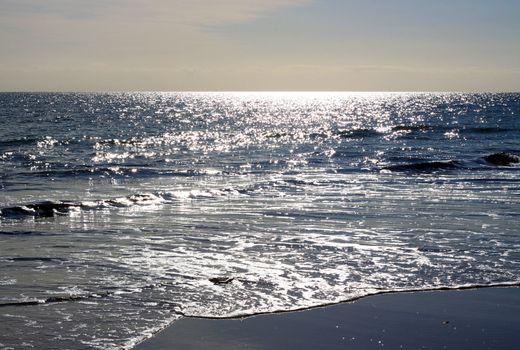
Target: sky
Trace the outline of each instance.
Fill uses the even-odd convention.
[[[520,0],[196,0],[0,0],[0,91],[211,91],[266,90],[378,91],[520,91]]]

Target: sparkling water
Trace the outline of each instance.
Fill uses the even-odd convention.
[[[511,284],[520,283],[520,94],[397,93],[1,93],[0,106],[0,349],[125,349],[182,316],[227,317],[305,308],[343,301],[380,292]]]

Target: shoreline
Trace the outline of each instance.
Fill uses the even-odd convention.
[[[502,286],[478,287],[464,287],[456,289],[442,289],[423,291],[384,292],[344,302],[295,311],[287,311],[254,315],[241,318],[209,318],[183,317],[131,349],[136,350],[211,349],[345,349],[416,348],[477,349],[505,349],[514,348],[520,340],[520,287],[517,283]]]

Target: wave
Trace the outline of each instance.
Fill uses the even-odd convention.
[[[514,131],[514,129],[505,128],[497,127],[475,127],[471,128],[463,128],[461,131],[465,133],[487,134],[499,133],[503,133],[507,132]]]
[[[336,299],[328,302],[324,301],[320,303],[312,303],[307,306],[292,307],[284,308],[275,308],[269,311],[263,311],[257,312],[251,311],[233,313],[226,315],[206,315],[202,309],[201,312],[186,312],[181,304],[172,301],[164,300],[157,301],[158,303],[169,307],[171,312],[183,317],[193,317],[205,319],[236,319],[266,314],[277,314],[307,310],[359,300],[367,297],[385,294],[410,293],[419,292],[469,290],[474,289],[503,288],[520,287],[520,281],[516,280],[502,282],[492,282],[477,284],[465,284],[443,285],[434,286],[432,285],[426,285],[423,287],[408,287],[392,289],[382,288],[375,288],[370,292],[350,296]],[[107,287],[99,291],[86,291],[80,294],[58,295],[39,297],[41,298],[27,298],[16,300],[0,302],[0,308],[7,307],[14,307],[35,306],[37,305],[95,300],[128,293],[139,293],[145,290],[150,290],[172,286],[168,283],[159,283],[149,284],[131,288]],[[231,277],[215,277],[207,280],[218,286],[224,287],[236,279]]]
[[[251,312],[240,312],[224,316],[217,316],[195,313],[191,314],[178,310],[174,310],[174,312],[184,317],[191,317],[203,319],[214,319],[218,320],[231,319],[242,319],[245,317],[250,317],[269,314],[280,314],[298,311],[303,311],[330,306],[337,305],[343,303],[349,303],[369,297],[380,295],[406,293],[436,292],[437,291],[457,291],[496,288],[511,288],[520,287],[520,281],[512,281],[508,282],[492,282],[485,284],[465,284],[449,286],[450,285],[432,286],[428,286],[416,288],[412,287],[410,288],[382,289],[342,299],[341,298],[333,301],[320,303],[307,306],[284,309],[275,309],[271,311]]]
[[[441,127],[437,126],[437,127],[430,125],[422,124],[419,124],[415,125],[400,125],[394,126],[390,129],[393,131],[418,131],[423,132],[438,129],[444,130],[446,128],[443,126]]]
[[[38,218],[53,217],[70,213],[71,211],[103,209],[110,208],[123,208],[138,205],[142,206],[163,204],[188,199],[211,198],[232,194],[244,194],[248,191],[231,188],[225,188],[219,189],[172,191],[152,193],[134,194],[128,196],[109,199],[96,200],[75,202],[71,201],[45,201],[16,206],[7,207],[0,209],[0,216],[6,218],[15,219],[31,217]]]
[[[5,307],[15,307],[32,306],[44,304],[49,304],[82,301],[105,298],[116,295],[131,293],[141,292],[145,290],[151,290],[160,287],[165,287],[167,284],[159,283],[154,284],[150,284],[128,288],[113,287],[109,286],[105,287],[104,290],[94,291],[83,291],[79,293],[62,295],[55,295],[39,297],[28,297],[21,299],[17,299],[0,302],[0,308]],[[178,306],[173,302],[161,301],[162,304],[166,304],[174,306]]]
[[[74,301],[79,301],[91,299],[97,299],[109,296],[115,293],[113,292],[103,292],[99,293],[93,293],[85,295],[73,295],[55,296],[51,296],[37,299],[21,300],[10,302],[0,302],[0,308],[5,307],[14,307],[31,306],[45,304],[58,303]]]
[[[399,125],[391,127],[390,130],[393,132],[405,131],[408,132],[434,132],[443,133],[447,131],[453,130],[452,127],[445,125],[435,125],[420,124],[416,125]],[[515,129],[499,127],[495,127],[463,127],[459,129],[456,129],[458,132],[470,134],[487,134],[504,133],[508,132],[515,131]]]
[[[14,218],[19,217],[29,216],[40,217],[52,217],[58,214],[65,214],[73,208],[81,205],[79,204],[70,203],[64,202],[57,202],[45,201],[42,202],[24,205],[20,206],[16,206],[4,208],[0,210],[1,216],[6,217]]]
[[[290,139],[294,138],[315,139],[342,138],[353,138],[351,139],[373,137],[383,134],[375,129],[367,128],[361,128],[341,129],[329,130],[321,128],[320,129],[308,130],[302,134],[298,134],[290,133],[284,131],[274,132],[270,132],[265,134],[265,138],[270,139]]]
[[[401,132],[422,133],[434,131],[444,132],[447,128],[444,126],[436,126],[424,124],[419,124],[415,125],[397,125],[385,127],[363,128],[359,128],[339,130],[335,131],[333,135],[343,138],[360,138],[375,137],[396,132]]]
[[[492,166],[512,166],[516,164],[520,164],[520,157],[518,154],[506,152],[501,152],[488,155],[478,159],[452,160],[428,161],[424,161],[418,160],[414,162],[395,164],[384,167],[380,170],[385,170],[405,172],[429,172],[446,171],[460,169],[483,170],[489,169]],[[483,168],[483,159],[485,161],[485,165]]]
[[[377,137],[390,133],[402,131],[415,132],[424,132],[433,130],[438,128],[430,125],[399,125],[391,127],[355,128],[341,128],[329,130],[323,129],[308,131],[304,134],[304,138],[317,139],[339,138],[340,139],[361,139]],[[291,138],[295,135],[285,132],[275,132],[266,134],[265,137],[269,139],[276,139]],[[444,127],[442,127],[443,131]]]
[[[5,147],[15,147],[27,145],[31,145],[35,144],[38,140],[34,138],[27,138],[22,138],[8,140],[4,140],[0,141],[0,148]]]
[[[484,157],[483,159],[487,162],[494,165],[499,166],[511,166],[511,165],[520,163],[520,156],[516,154],[504,152],[499,152],[501,153],[495,153]]]
[[[428,133],[443,133],[454,130],[451,126],[443,125],[417,124],[413,125],[400,124],[391,126],[378,126],[363,128],[351,128],[323,129],[311,130],[304,133],[304,138],[317,139],[339,138],[342,139],[356,139],[377,137],[389,134],[403,132],[412,135]],[[456,130],[463,133],[486,134],[503,133],[515,131],[515,129],[499,127],[463,127]],[[283,131],[265,133],[265,137],[269,139],[277,139],[294,138],[296,135]]]
[[[449,170],[456,169],[461,167],[461,163],[459,161],[451,160],[445,160],[447,161],[442,161],[420,162],[414,163],[400,164],[388,166],[383,168],[383,170],[397,171],[406,172],[433,172],[445,170]]]
[[[210,176],[229,175],[229,172],[223,171],[200,169],[191,169],[177,170],[166,168],[162,169],[158,167],[154,167],[153,164],[126,164],[122,165],[116,164],[117,165],[102,167],[88,166],[80,167],[73,169],[61,168],[40,170],[20,171],[15,174],[19,177],[21,176],[32,178],[57,178],[61,179],[89,177],[101,177],[105,176],[110,177],[133,177],[137,175],[140,177],[167,176],[174,177],[197,177]],[[59,163],[56,167],[62,167]]]
[[[31,231],[9,231],[1,230],[0,232],[0,236],[52,236],[61,235],[58,233],[43,232]]]
[[[65,260],[66,259],[55,257],[8,257],[3,259],[14,262],[64,262]]]
[[[361,128],[357,129],[353,129],[339,130],[334,133],[335,136],[339,136],[341,138],[363,138],[376,137],[381,135],[382,133],[378,131],[375,129],[370,129]]]

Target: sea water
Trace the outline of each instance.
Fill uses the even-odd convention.
[[[126,349],[182,316],[228,317],[305,308],[343,301],[380,292],[513,284],[520,282],[520,94],[405,93],[1,93],[0,98],[0,343],[1,349]]]

